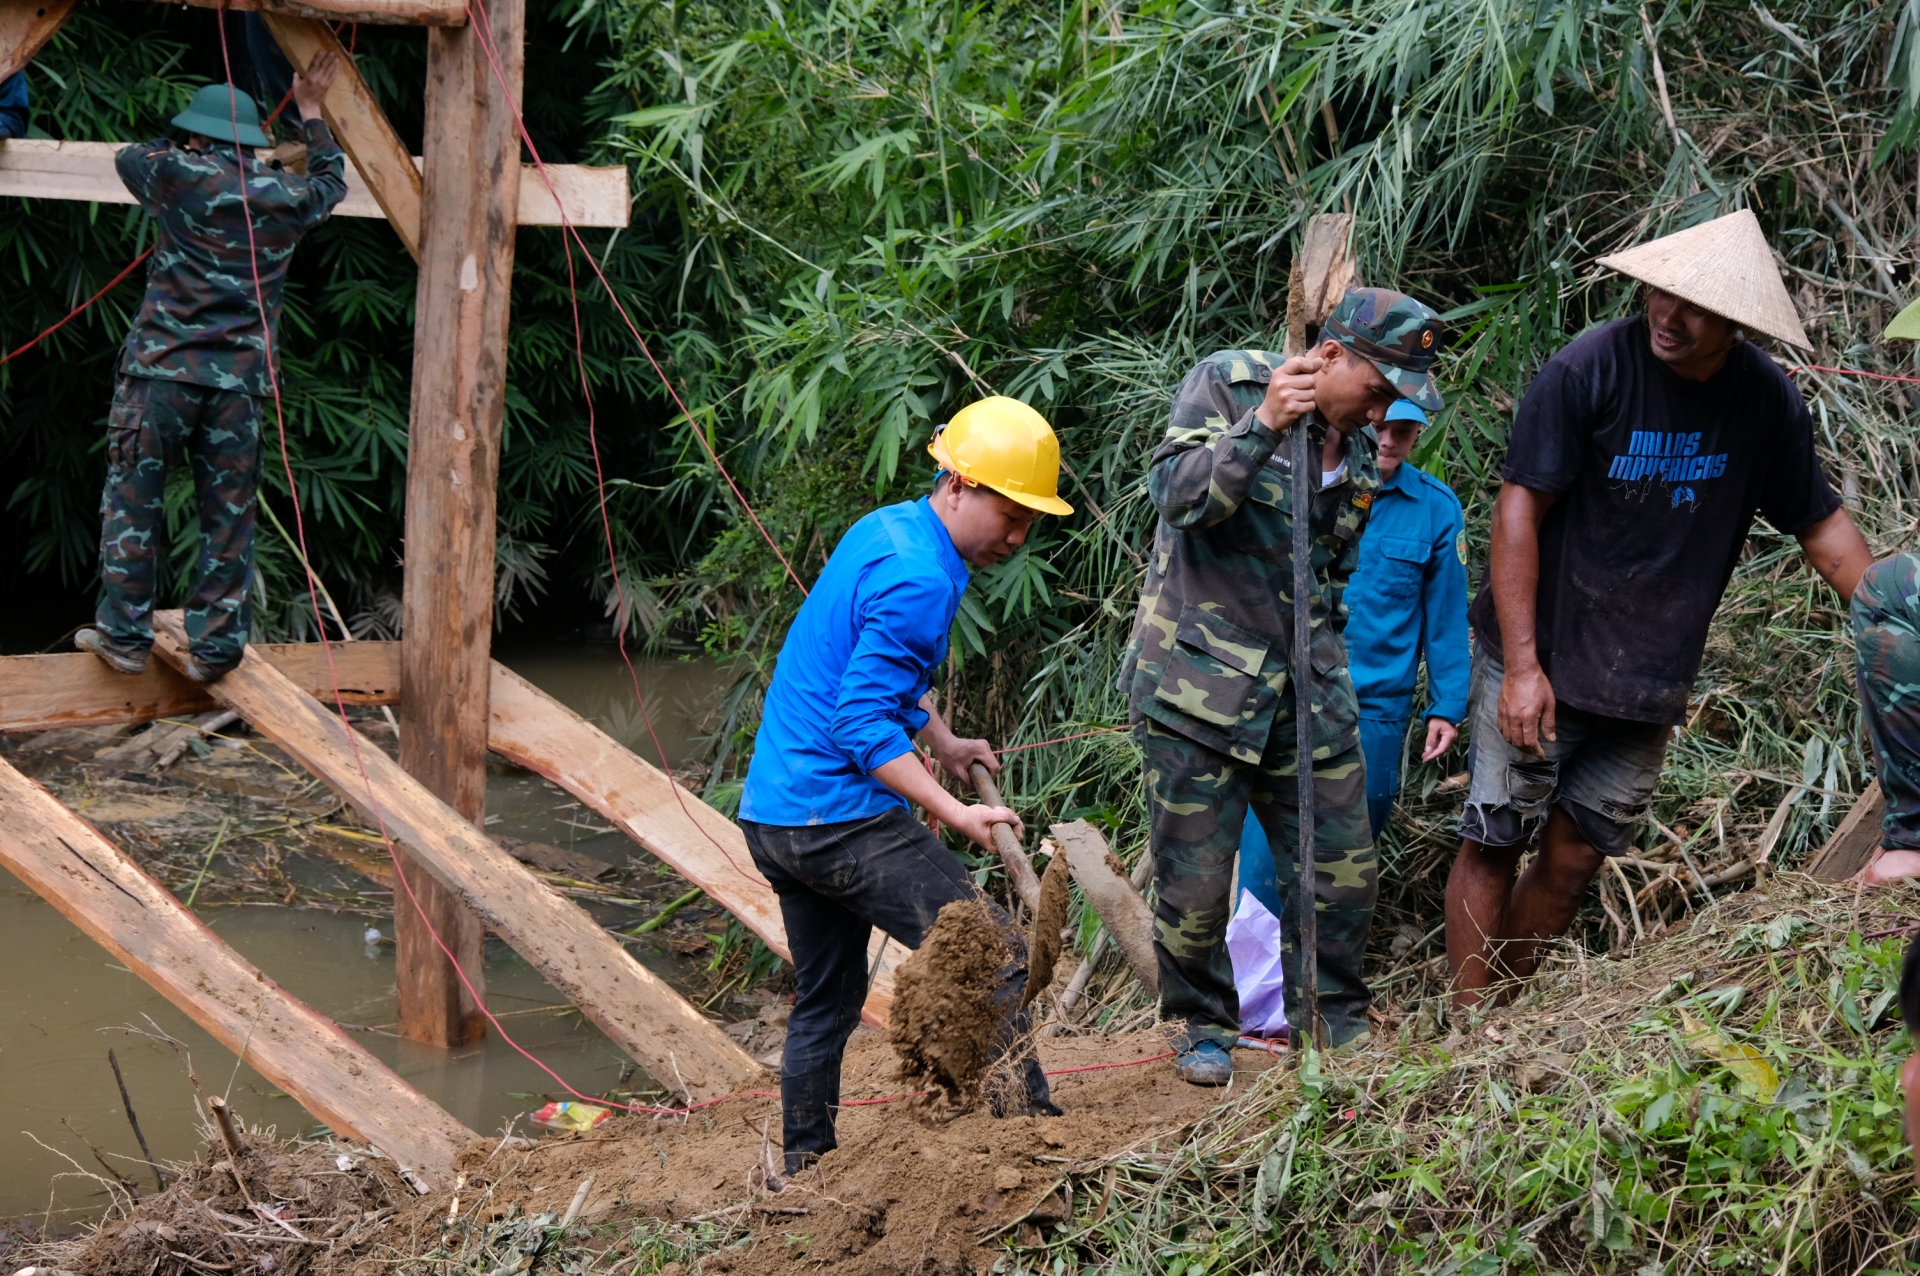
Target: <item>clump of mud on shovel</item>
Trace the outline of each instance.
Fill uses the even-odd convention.
[[[1042,878],[1040,895],[1029,938],[1029,975],[1022,1003],[1023,1007],[1030,1006],[1051,983],[1063,951],[1062,932],[1066,925],[1070,906],[1068,862],[1064,853],[1057,853],[1052,857]]]
[[[901,1063],[902,1080],[936,1088],[954,1110],[966,1111],[977,1105],[999,1046],[1000,1026],[992,999],[997,975],[1013,954],[984,900],[973,897],[944,905],[921,947],[897,969],[889,1039]]]

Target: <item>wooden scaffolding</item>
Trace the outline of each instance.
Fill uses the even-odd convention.
[[[506,376],[510,284],[518,225],[625,226],[629,212],[626,169],[547,165],[544,180],[523,162],[515,110],[523,66],[524,0],[473,0],[473,25],[467,0],[191,0],[204,7],[256,9],[297,69],[325,49],[343,53],[323,110],[351,165],[346,215],[385,216],[420,265],[405,514],[404,643],[335,643],[331,670],[318,645],[255,646],[221,683],[203,688],[177,672],[186,655],[179,614],[159,617],[155,659],[141,676],[117,675],[86,653],[0,658],[0,731],[144,722],[225,707],[264,734],[392,836],[420,909],[396,894],[397,979],[402,1035],[448,1048],[483,1034],[481,942],[488,929],[515,948],[619,1047],[653,1074],[702,1099],[767,1082],[763,1070],[699,1011],[642,966],[584,912],[506,854],[483,832],[488,750],[549,778],[705,891],[784,958],[790,956],[773,891],[753,867],[739,829],[693,793],[491,658],[496,480]],[[35,783],[0,761],[0,862],[216,1037],[337,1132],[375,1144],[433,1184],[444,1178],[467,1131],[352,1040],[236,954],[115,846]],[[341,20],[426,26],[429,48],[423,157],[412,157],[327,25]],[[106,143],[0,141],[0,196],[129,203]],[[0,79],[27,63],[74,11],[79,0],[0,0]],[[397,764],[333,712],[336,680],[347,704],[397,706],[401,730]],[[893,955],[876,935],[877,971],[865,1018],[883,1026],[891,999]]]

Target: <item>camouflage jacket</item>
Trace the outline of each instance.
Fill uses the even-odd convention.
[[[1169,430],[1152,457],[1148,488],[1159,514],[1154,547],[1120,680],[1134,723],[1146,717],[1237,760],[1258,763],[1277,724],[1294,721],[1290,680],[1292,620],[1292,492],[1286,446],[1253,415],[1282,356],[1251,349],[1212,354],[1190,373],[1174,396]],[[1341,632],[1345,625],[1344,586],[1357,565],[1361,535],[1380,479],[1372,439],[1357,431],[1346,439],[1346,474],[1317,494],[1312,507],[1314,594],[1311,600],[1314,756],[1323,760],[1357,743],[1357,710]],[[1326,427],[1316,422],[1309,435],[1317,459]]]
[[[270,394],[268,353],[280,318],[283,284],[294,247],[305,233],[327,217],[345,195],[344,157],[323,119],[305,123],[308,171],[306,177],[248,154],[245,212],[242,208],[235,146],[223,142],[197,152],[162,139],[123,148],[115,158],[121,180],[159,227],[155,252],[149,263],[145,296],[121,354],[119,372],[257,395]],[[263,327],[249,258],[248,215],[252,218],[260,286],[268,319]]]

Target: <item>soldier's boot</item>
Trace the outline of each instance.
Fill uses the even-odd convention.
[[[73,640],[77,649],[92,653],[119,673],[135,676],[144,672],[148,664],[149,652],[144,649],[130,650],[112,644],[97,629],[83,628],[76,633]]]
[[[1233,1068],[1230,1053],[1225,1046],[1209,1037],[1189,1042],[1177,1052],[1174,1062],[1175,1073],[1182,1080],[1194,1085],[1209,1086],[1225,1085],[1231,1080]]]
[[[196,655],[189,655],[182,671],[192,681],[204,685],[211,685],[225,676],[235,666],[211,666],[205,663]]]

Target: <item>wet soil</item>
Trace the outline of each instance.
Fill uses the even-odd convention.
[[[979,1102],[993,1061],[1001,1051],[1001,1025],[992,1000],[997,974],[1012,956],[1009,946],[983,899],[969,898],[945,904],[922,945],[897,969],[889,1038],[899,1059],[901,1078],[916,1087],[936,1087],[952,1107],[966,1110]]]
[[[617,1117],[590,1133],[529,1143],[514,1139],[476,1141],[461,1157],[458,1189],[415,1197],[381,1163],[334,1147],[250,1152],[242,1176],[267,1183],[289,1208],[279,1212],[318,1244],[300,1251],[305,1270],[373,1275],[434,1265],[486,1272],[504,1270],[564,1236],[556,1228],[578,1200],[576,1224],[618,1235],[635,1219],[711,1225],[737,1237],[729,1247],[698,1261],[697,1272],[754,1274],[816,1269],[848,1274],[987,1272],[1000,1255],[994,1244],[1013,1229],[1044,1229],[1071,1217],[1068,1182],[1121,1155],[1156,1155],[1275,1061],[1250,1051],[1234,1055],[1244,1072],[1230,1091],[1192,1087],[1174,1078],[1159,1031],[1054,1039],[1039,1045],[1064,1116],[993,1118],[981,1109],[940,1120],[901,1100],[844,1107],[838,1122],[840,1148],[774,1190],[767,1171],[779,1161],[780,1118],[775,1097],[741,1097],[681,1118]],[[46,1256],[81,1271],[131,1276],[149,1271],[161,1244],[204,1260],[192,1270],[266,1271],[261,1257],[287,1262],[295,1245],[269,1238],[277,1226],[247,1208],[210,1150],[166,1196],[144,1202],[91,1238]],[[851,1102],[898,1096],[897,1063],[886,1041],[863,1028],[848,1053],[843,1094]]]

